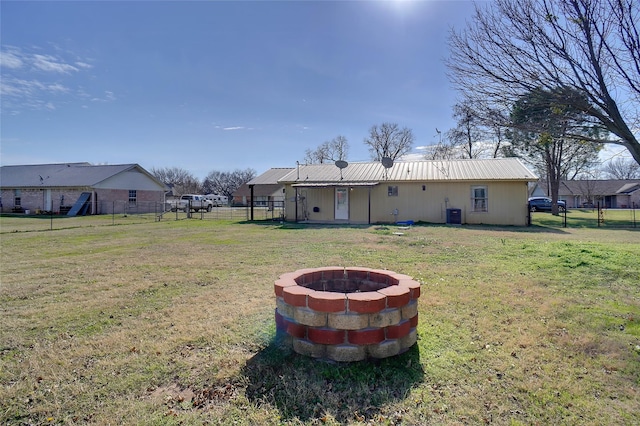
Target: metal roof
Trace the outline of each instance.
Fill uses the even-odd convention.
[[[634,192],[640,188],[640,180],[636,179],[624,180],[618,180],[613,179],[609,180],[569,180],[561,181],[559,195],[563,196],[580,195],[588,194],[602,196],[620,194],[629,194]],[[546,183],[539,185],[544,190],[546,187]]]
[[[283,176],[295,169],[291,168],[271,168],[262,174],[252,179],[248,182],[240,186],[233,194],[234,197],[251,196],[251,191],[250,186],[254,186],[254,190],[253,195],[257,197],[265,196],[269,196],[273,194],[277,191],[282,188],[282,184],[278,182]]]
[[[0,167],[0,186],[5,188],[64,187],[92,187],[109,178],[123,172],[135,169],[151,178],[160,185],[165,186],[137,164],[107,165],[92,165],[88,163],[63,163],[59,164],[23,165],[10,165]]]
[[[279,180],[293,170],[293,168],[271,168],[262,174],[250,180],[246,185],[258,185],[277,184]]]
[[[385,169],[380,162],[352,163],[342,170],[332,164],[302,165],[282,177],[279,182],[284,183],[320,182],[327,183],[345,183],[391,181],[399,182],[410,181],[471,181],[488,180],[537,181],[538,177],[517,158],[504,158],[500,159],[470,159],[448,160],[410,161],[396,161],[391,168]]]

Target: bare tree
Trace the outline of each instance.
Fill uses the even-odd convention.
[[[172,167],[156,168],[154,167],[150,169],[150,173],[157,179],[169,187],[175,196],[188,193],[199,193],[201,186],[200,181],[187,170],[177,167]]]
[[[453,106],[453,118],[456,119],[456,127],[449,131],[448,135],[453,144],[461,147],[462,158],[468,158],[470,159],[482,157],[487,149],[487,145],[484,140],[484,131],[479,117],[468,99],[457,103]]]
[[[486,129],[485,134],[487,138],[492,144],[492,149],[491,158],[505,157],[508,156],[509,150],[506,141],[506,132],[508,129],[510,122],[509,114],[505,111],[494,108],[489,108],[481,112],[481,119]]]
[[[343,135],[339,135],[333,139],[330,143],[330,150],[331,156],[334,161],[343,160],[341,161],[346,161],[348,157],[349,145],[347,139]]]
[[[581,202],[583,207],[587,207],[591,206],[593,208],[598,202],[603,200],[604,196],[602,189],[602,185],[598,185],[598,180],[590,177],[588,178],[577,181],[577,185],[584,199],[585,200]]]
[[[445,141],[440,141],[436,144],[424,147],[424,158],[427,160],[447,160],[457,158],[457,152],[455,147],[449,141],[445,139]]]
[[[343,136],[339,135],[330,141],[326,141],[319,146],[314,150],[306,149],[304,163],[311,164],[323,164],[329,161],[347,160],[349,145],[347,139]]]
[[[368,145],[371,157],[375,161],[381,161],[381,159],[387,157],[394,160],[411,151],[414,139],[412,131],[406,127],[401,129],[398,124],[392,123],[383,123],[379,126],[375,125],[371,127],[369,137],[364,140],[365,145]]]
[[[327,151],[327,146],[323,143],[314,150],[308,149],[305,152],[304,162],[307,164],[324,164],[330,160],[329,155]]]
[[[203,183],[204,192],[208,194],[210,193],[227,196],[231,200],[235,191],[256,176],[256,170],[249,168],[244,170],[237,169],[231,172],[217,171],[213,171],[208,174]]]
[[[559,209],[557,204],[560,182],[564,178],[573,178],[585,169],[593,165],[597,157],[601,145],[587,140],[598,133],[599,128],[585,124],[586,118],[582,112],[558,101],[571,98],[574,94],[561,89],[550,91],[537,89],[530,92],[520,98],[514,105],[512,114],[513,130],[511,134],[512,146],[515,152],[525,157],[534,164],[549,183],[552,202],[552,213],[557,214]],[[585,135],[581,138],[576,137],[578,133]]]
[[[501,107],[512,104],[522,95],[535,89],[554,90],[559,87],[573,90],[580,93],[571,107],[581,111],[617,138],[611,139],[607,136],[592,139],[597,142],[618,144],[627,148],[636,162],[640,164],[640,143],[631,129],[639,127],[640,81],[640,2],[632,0],[495,0],[488,7],[477,6],[474,18],[463,31],[450,33],[449,43],[451,55],[447,63],[452,81],[457,88],[472,96],[476,102]]]
[[[640,166],[631,159],[617,158],[606,163],[602,170],[606,173],[610,179],[617,179],[621,180],[632,179],[640,179]]]

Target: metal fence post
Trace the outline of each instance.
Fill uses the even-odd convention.
[[[598,200],[597,207],[598,216],[597,220],[598,226],[599,228],[603,222],[604,224],[604,219],[603,212],[601,208],[600,202]]]

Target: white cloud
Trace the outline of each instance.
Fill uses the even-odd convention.
[[[93,102],[109,102],[114,101],[117,99],[113,92],[111,91],[105,91],[104,93],[104,97],[94,97],[90,100]]]
[[[47,92],[52,94],[69,92],[69,88],[59,83],[46,84],[38,80],[27,80],[15,78],[16,77],[7,76],[2,79],[2,83],[0,85],[0,93],[4,96],[17,98],[22,97],[30,97],[35,96],[39,93]]]
[[[12,52],[6,51],[2,51],[0,54],[0,66],[3,67],[13,69],[18,69],[23,66],[23,62],[20,57]]]
[[[50,55],[46,55],[34,54],[32,58],[33,58],[33,66],[41,70],[45,71],[49,71],[61,73],[69,73],[72,71],[78,71],[78,68],[66,63],[61,62],[56,58]]]
[[[47,86],[36,80],[28,80],[20,79],[9,76],[4,76],[0,86],[0,92],[3,96],[10,97],[26,97],[31,96],[40,91],[44,90]]]
[[[82,84],[86,76],[86,72],[93,68],[91,61],[77,55],[54,46],[53,51],[48,51],[40,46],[30,46],[25,48],[7,45],[2,47],[0,51],[0,64],[2,68],[2,78],[0,82],[1,106],[4,113],[11,113],[23,110],[54,110],[62,104],[71,105],[77,100],[79,108],[90,99],[103,102],[112,102],[117,99],[113,91],[103,91],[101,95],[94,90],[88,91]]]
[[[89,69],[93,68],[93,65],[89,64],[85,62],[77,61],[79,62],[75,62],[75,65],[80,68]]]
[[[242,126],[236,126],[234,127],[226,127],[222,129],[225,130],[231,130],[229,131],[238,130],[242,130],[246,128]]]
[[[423,153],[409,153],[404,155],[398,160],[400,161],[421,161],[425,160],[425,154]]]
[[[54,92],[63,93],[67,92],[70,90],[68,88],[58,83],[54,83],[47,86],[47,88],[50,92]]]

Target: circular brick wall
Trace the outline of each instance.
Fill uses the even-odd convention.
[[[420,284],[408,276],[389,271],[365,268],[323,267],[325,268],[304,269],[281,275],[274,285],[276,298],[275,320],[278,332],[284,332],[290,338],[294,352],[309,356],[343,362],[358,361],[370,358],[384,358],[402,353],[409,349],[417,340],[418,307],[417,302],[420,295]]]

